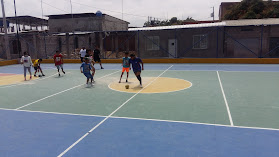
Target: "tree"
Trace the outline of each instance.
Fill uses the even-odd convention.
[[[225,20],[229,20],[246,19],[257,19],[268,18],[279,17],[279,3],[277,2],[273,2],[271,1],[265,2],[262,0],[242,0],[240,3],[232,7],[224,17]]]
[[[191,17],[186,17],[188,18],[184,20],[180,20],[176,17],[173,17],[169,20],[161,20],[163,21],[157,20],[153,20],[148,22],[148,21],[144,23],[144,27],[160,26],[166,26],[177,25],[181,25],[185,22],[193,22],[197,21],[195,20]]]
[[[177,17],[172,17],[170,21],[171,24],[176,24],[178,21]]]

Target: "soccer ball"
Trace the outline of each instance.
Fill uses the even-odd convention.
[[[129,89],[129,85],[125,85],[125,88],[128,89]]]

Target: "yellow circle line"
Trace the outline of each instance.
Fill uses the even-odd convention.
[[[172,93],[185,90],[188,89],[189,89],[193,86],[192,82],[189,81],[184,79],[175,78],[171,78],[172,79],[176,79],[185,81],[190,83],[190,86],[186,88],[178,90],[171,91],[167,92],[156,92],[152,93],[154,92],[150,93],[141,93],[141,92],[138,94],[156,94],[165,93],[163,94],[168,93]],[[114,82],[110,83],[108,86],[111,90],[124,93],[137,93],[135,92],[130,92],[122,91],[111,88],[111,84],[116,83]],[[159,77],[162,78],[169,78],[171,77]],[[150,84],[153,84],[155,82],[157,81],[155,81]]]

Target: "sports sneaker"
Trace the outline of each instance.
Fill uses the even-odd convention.
[[[104,69],[102,66],[101,69]]]
[[[140,88],[143,88],[142,84],[141,86],[140,84]]]
[[[121,81],[118,82],[121,83]]]
[[[126,80],[126,83],[128,83],[128,80]]]
[[[43,73],[42,76],[45,76]]]
[[[35,73],[34,76],[35,77],[37,77]]]
[[[59,78],[61,76],[59,72]]]
[[[61,71],[64,73],[65,75],[65,71]]]

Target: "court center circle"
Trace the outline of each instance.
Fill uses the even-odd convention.
[[[113,82],[109,84],[109,88],[116,91],[120,92],[133,93],[138,93],[140,90],[141,92],[140,93],[147,93],[145,94],[152,93],[165,93],[174,92],[178,91],[185,90],[192,87],[192,83],[189,81],[182,79],[173,78],[163,77],[155,78],[157,77],[144,77],[142,78],[143,82],[143,85],[144,89],[139,86],[139,81],[135,78],[131,78],[127,84],[124,79],[122,83],[117,82]],[[129,89],[124,88],[126,87],[124,86],[129,85]]]

